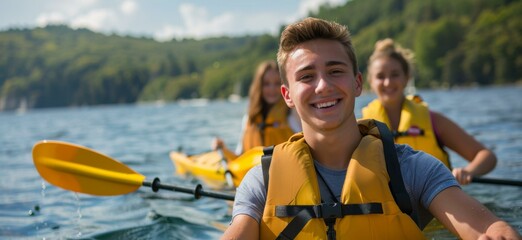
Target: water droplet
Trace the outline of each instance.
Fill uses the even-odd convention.
[[[77,210],[78,218],[81,219],[82,217],[81,209],[79,207]]]
[[[46,185],[44,181],[42,181],[41,186],[42,189],[41,192],[42,197],[46,197],[45,196]]]

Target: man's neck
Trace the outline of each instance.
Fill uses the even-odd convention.
[[[313,130],[309,131],[304,127],[303,130],[306,142],[310,147],[313,158],[325,167],[336,170],[346,169],[353,153],[359,144],[361,138],[361,134],[354,118],[353,121],[351,121],[334,130],[322,131]]]

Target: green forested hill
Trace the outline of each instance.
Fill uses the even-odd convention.
[[[246,96],[254,68],[259,61],[270,58],[275,59],[279,37],[268,35],[212,38],[201,40],[188,39],[161,43],[151,39],[100,34],[84,29],[73,30],[65,26],[49,26],[44,28],[16,29],[0,32],[0,110],[13,109],[23,103],[35,108],[44,107],[92,105],[100,104],[129,103],[138,101],[171,100],[201,97],[210,98],[224,98],[234,93]],[[494,0],[392,0],[388,1],[372,0],[353,0],[340,7],[325,6],[311,16],[334,20],[346,25],[350,28],[359,58],[361,71],[365,72],[366,62],[376,40],[391,37],[404,46],[412,49],[416,54],[417,70],[416,83],[418,87],[446,87],[477,84],[482,85],[512,83],[522,79],[522,1]]]
[[[449,87],[457,85],[483,85],[511,83],[522,79],[522,13],[522,1],[496,0],[393,0],[386,1],[369,0],[349,1],[344,7],[335,8],[323,7],[321,11],[313,16],[327,19],[336,20],[347,25],[352,31],[354,42],[361,64],[361,71],[366,70],[366,62],[372,51],[376,40],[388,37],[393,38],[399,43],[415,52],[417,69],[416,84],[421,87]]]

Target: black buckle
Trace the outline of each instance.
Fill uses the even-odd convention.
[[[338,203],[322,203],[321,205],[317,205],[313,207],[317,209],[315,209],[319,216],[325,219],[330,218],[341,218],[343,217],[342,208],[342,204]]]

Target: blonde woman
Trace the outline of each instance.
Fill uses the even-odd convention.
[[[425,102],[418,97],[406,96],[405,89],[413,75],[412,52],[403,48],[389,38],[377,42],[368,63],[368,80],[372,90],[377,95],[377,99],[368,104],[362,111],[363,118],[371,118],[384,122],[394,131],[396,143],[409,144],[412,148],[426,152],[434,156],[451,169],[451,165],[446,151],[446,147],[454,151],[469,162],[464,168],[453,168],[452,172],[460,184],[469,184],[473,177],[485,174],[494,169],[497,161],[495,154],[443,114],[430,110]]]

